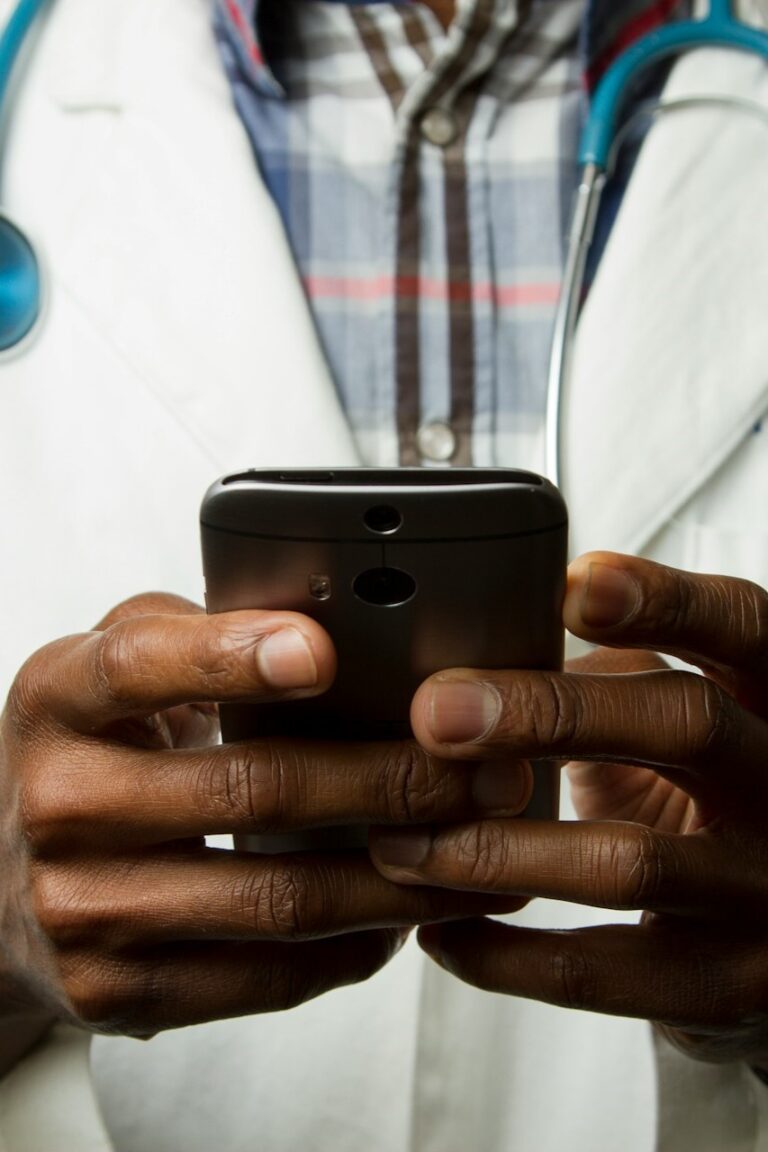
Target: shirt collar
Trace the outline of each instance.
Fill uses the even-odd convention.
[[[592,91],[614,60],[635,42],[658,27],[674,20],[690,17],[692,5],[691,0],[623,0],[619,5],[613,0],[588,0],[582,35],[582,56],[587,90]]]
[[[281,90],[265,58],[259,27],[259,22],[264,6],[263,0],[215,0],[217,18],[228,32],[228,40],[237,55],[240,66],[255,87],[272,95],[281,95]]]
[[[672,20],[690,16],[691,0],[622,0],[621,5],[612,0],[587,0],[582,36],[582,58],[587,89],[591,91],[616,57],[643,35]],[[280,95],[282,90],[266,60],[259,28],[260,19],[271,0],[215,0],[219,15],[229,30],[231,43],[238,55],[240,64],[255,86],[273,96]],[[337,2],[360,3],[366,0],[337,0]],[[410,0],[394,0],[402,3]],[[382,0],[367,0],[374,3]]]

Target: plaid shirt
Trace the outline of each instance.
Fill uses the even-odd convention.
[[[618,52],[657,24],[689,14],[690,0],[463,0],[448,36],[428,7],[410,0],[217,0],[215,27],[224,63],[261,171],[279,209],[324,350],[363,459],[370,464],[511,465],[542,470],[545,398],[550,342],[576,174],[576,153],[587,93]]]

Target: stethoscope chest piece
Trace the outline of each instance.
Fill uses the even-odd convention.
[[[33,247],[23,232],[4,215],[0,212],[0,354],[12,352],[25,343],[40,319],[42,292],[42,280],[40,266]]]

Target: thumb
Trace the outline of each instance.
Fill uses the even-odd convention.
[[[204,613],[204,608],[182,597],[169,593],[152,591],[134,596],[122,602],[110,610],[96,626],[95,631],[103,631],[120,621],[141,616],[156,615],[195,615]]]

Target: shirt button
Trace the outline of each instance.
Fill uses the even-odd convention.
[[[455,454],[457,446],[456,436],[450,426],[441,422],[434,422],[420,426],[417,435],[417,443],[419,451],[422,457],[432,462],[439,463],[448,463]]]
[[[458,124],[455,115],[447,109],[436,107],[426,112],[422,118],[420,124],[421,133],[425,140],[438,147],[448,147],[458,136]]]

